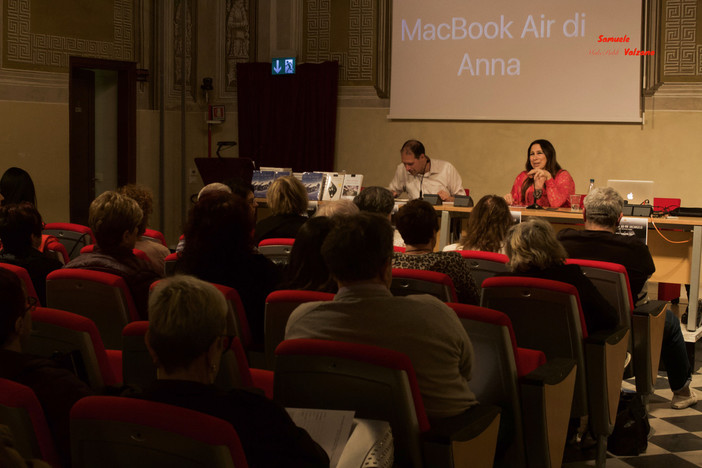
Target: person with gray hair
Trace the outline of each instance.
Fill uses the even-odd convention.
[[[567,253],[557,239],[551,224],[541,218],[531,218],[510,228],[505,241],[506,252],[509,259],[508,266],[511,272],[499,274],[498,276],[522,276],[539,278],[563,282],[575,286],[578,292],[587,328],[589,334],[603,330],[615,329],[619,321],[618,312],[608,303],[582,271],[579,265],[565,264]]]
[[[392,192],[387,188],[376,186],[371,186],[363,189],[359,194],[354,197],[353,201],[361,211],[376,213],[386,216],[390,216],[394,208],[394,197]]]
[[[222,355],[230,346],[232,337],[227,334],[227,306],[223,295],[211,284],[190,276],[178,275],[159,282],[149,298],[149,328],[146,335],[146,346],[157,368],[157,380],[147,391],[134,397],[182,407],[211,415],[231,423],[239,437],[250,467],[277,466],[310,467],[329,467],[327,454],[310,437],[306,431],[296,426],[284,409],[258,392],[247,389],[236,389],[225,392],[214,386]]]
[[[634,237],[617,235],[616,231],[621,220],[624,200],[612,187],[594,189],[584,200],[583,216],[585,221],[585,230],[567,229],[560,231],[558,238],[571,258],[611,262],[623,265],[626,269],[629,277],[631,292],[638,306],[648,301],[646,286],[647,279],[655,272],[655,266],[649,250],[646,244]],[[665,365],[668,375],[668,381],[673,394],[671,405],[674,409],[683,409],[695,404],[697,400],[696,393],[690,387],[692,369],[688,360],[679,320],[671,310],[667,309],[661,353],[661,358]]]
[[[567,229],[560,231],[558,237],[571,258],[605,261],[624,265],[629,276],[631,291],[637,302],[642,302],[646,300],[646,291],[644,287],[647,280],[655,271],[655,266],[647,246],[639,240],[630,236],[620,236],[616,234],[622,215],[624,200],[612,187],[596,188],[584,199],[583,217],[585,222],[585,230]]]
[[[342,200],[328,201],[319,205],[313,217],[327,217],[346,216],[355,214],[359,212],[358,206],[348,199],[340,199]]]
[[[386,188],[377,186],[371,186],[363,189],[353,200],[362,212],[376,213],[387,217],[392,223],[392,214],[395,207],[395,202],[393,192]],[[394,232],[393,243],[394,246],[405,247],[405,243],[399,231],[395,228]]]

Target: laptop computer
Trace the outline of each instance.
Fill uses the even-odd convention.
[[[607,186],[611,187],[617,191],[628,204],[643,204],[650,205],[653,203],[654,195],[654,181],[638,180],[627,180],[609,179],[607,182]]]

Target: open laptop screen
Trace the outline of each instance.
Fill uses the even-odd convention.
[[[634,180],[621,180],[611,179],[607,181],[607,186],[611,187],[617,191],[628,204],[645,204],[649,205],[653,203],[654,193],[654,181]]]

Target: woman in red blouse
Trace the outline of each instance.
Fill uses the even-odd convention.
[[[516,178],[510,193],[504,197],[508,204],[518,206],[537,205],[543,207],[570,207],[569,195],[575,194],[575,184],[570,174],[559,165],[556,158],[556,152],[552,144],[548,140],[538,139],[529,145],[526,164],[526,170],[521,172]]]

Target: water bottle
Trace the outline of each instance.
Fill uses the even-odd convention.
[[[587,194],[591,193],[592,191],[595,187],[595,180],[591,178],[590,180],[589,178],[589,184],[587,192]]]

